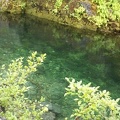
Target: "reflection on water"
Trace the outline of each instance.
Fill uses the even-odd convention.
[[[74,77],[77,81],[83,79],[84,83],[91,82],[95,86],[101,86],[101,89],[105,89],[109,90],[114,98],[120,97],[119,90],[120,92],[120,36],[118,35],[114,36],[110,35],[105,35],[86,30],[78,30],[64,26],[61,26],[55,23],[45,20],[35,20],[27,16],[23,18],[16,19],[16,17],[9,17],[1,16],[0,19],[0,65],[4,63],[9,63],[11,59],[22,56],[26,57],[30,51],[37,51],[41,53],[47,53],[47,58],[42,66],[38,68],[38,70],[36,74],[29,78],[30,83],[28,84],[33,86],[32,92],[28,93],[29,97],[38,98],[41,94],[51,101],[64,105],[65,103],[63,99],[63,95],[65,90],[64,88],[68,85],[64,79],[66,77]]]

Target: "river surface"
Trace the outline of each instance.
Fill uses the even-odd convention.
[[[113,98],[120,98],[120,35],[110,35],[97,33],[93,31],[85,30],[84,29],[80,30],[66,26],[60,25],[56,23],[42,19],[37,19],[32,17],[26,16],[25,17],[21,16],[12,16],[14,17],[9,16],[5,16],[1,15],[0,18],[0,65],[5,64],[9,64],[12,59],[18,58],[22,56],[26,58],[32,51],[36,51],[39,53],[46,53],[47,55],[45,60],[43,64],[39,67],[37,72],[28,78],[29,84],[32,88],[28,93],[28,97],[31,99],[39,99],[41,95],[45,97],[47,101],[58,104],[62,107],[62,115],[65,116],[67,115],[67,110],[71,107],[69,103],[64,100],[65,87],[69,84],[65,81],[65,77],[73,78],[77,81],[81,80],[85,83],[91,82],[93,86],[100,86],[100,89],[103,90],[105,89],[110,91]]]

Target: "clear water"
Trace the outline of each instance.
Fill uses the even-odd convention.
[[[39,99],[41,95],[45,97],[47,101],[58,104],[62,106],[64,115],[68,114],[66,112],[71,105],[64,100],[65,87],[69,84],[65,81],[65,77],[71,77],[76,79],[76,81],[82,80],[85,83],[92,82],[92,86],[100,86],[100,89],[105,89],[110,91],[113,98],[117,98],[120,97],[120,35],[108,35],[102,34],[87,30],[80,30],[61,25],[42,19],[38,20],[38,19],[27,16],[24,17],[14,16],[13,17],[0,15],[0,65],[5,64],[9,64],[11,60],[17,58],[21,56],[26,57],[28,56],[30,52],[34,51],[38,51],[40,53],[46,53],[47,57],[43,64],[39,67],[37,72],[28,79],[29,83],[32,87],[31,91],[28,93],[28,97],[33,98]],[[69,107],[67,108],[68,103]]]

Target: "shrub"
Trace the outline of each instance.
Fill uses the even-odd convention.
[[[0,105],[2,109],[2,112],[0,112],[0,116],[7,118],[7,120],[33,120],[31,119],[40,120],[41,118],[41,116],[45,109],[36,109],[36,105],[40,105],[40,102],[38,101],[32,101],[26,98],[24,93],[30,88],[28,87],[26,87],[26,79],[31,73],[36,71],[36,67],[42,63],[45,57],[45,54],[44,54],[39,57],[37,56],[37,52],[33,52],[31,56],[28,57],[27,61],[27,65],[24,65],[23,60],[23,58],[20,58],[12,61],[12,63],[7,66],[3,65],[1,69],[0,80]]]
[[[78,120],[120,120],[120,107],[118,103],[119,101],[119,99],[115,100],[110,98],[110,93],[105,90],[101,91],[97,89],[100,87],[93,87],[89,86],[91,85],[90,83],[86,85],[82,84],[82,81],[78,82],[75,82],[75,81],[73,78],[71,82],[70,79],[66,78],[66,79],[69,83],[68,89],[67,87],[66,90],[65,96],[68,95],[73,96],[74,100],[78,107],[73,110],[73,115],[72,113],[71,117],[75,117]]]

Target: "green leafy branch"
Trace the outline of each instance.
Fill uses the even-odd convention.
[[[24,65],[22,57],[12,61],[12,63],[7,66],[3,65],[1,69],[0,80],[0,107],[5,109],[1,111],[3,112],[0,112],[0,116],[7,118],[7,120],[32,120],[33,118],[37,120],[38,120],[42,119],[41,115],[43,114],[46,109],[41,107],[41,109],[36,109],[36,105],[40,105],[40,102],[38,101],[32,101],[27,98],[26,98],[24,93],[28,91],[30,87],[26,87],[26,83],[27,83],[26,79],[31,73],[36,71],[37,66],[38,66],[42,63],[45,58],[45,54],[43,54],[39,56],[37,56],[37,52],[33,52],[27,59],[27,65]]]
[[[78,107],[77,107],[73,110],[73,114],[70,116],[73,117],[88,120],[104,120],[119,120],[120,118],[120,107],[118,103],[120,99],[115,100],[110,98],[110,93],[105,90],[101,91],[97,89],[100,87],[90,87],[91,83],[84,85],[86,84],[82,84],[82,81],[78,82],[75,82],[75,81],[73,78],[72,81],[68,78],[65,79],[69,82],[69,86],[66,89],[66,91],[65,96],[69,96],[67,95],[73,96],[75,103],[77,103]]]

